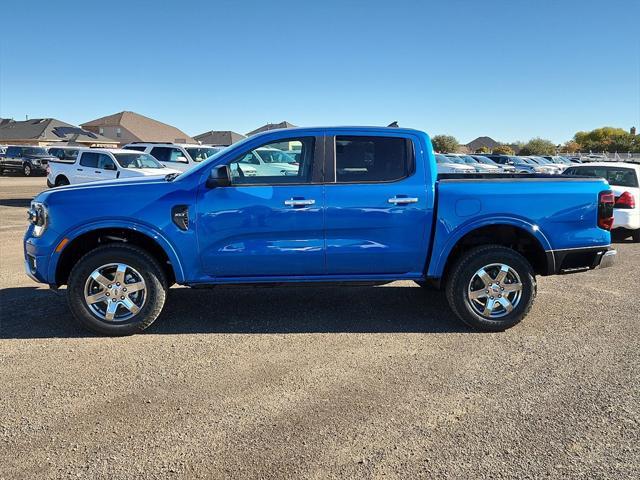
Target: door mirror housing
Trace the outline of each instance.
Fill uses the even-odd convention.
[[[226,187],[231,186],[231,171],[228,165],[221,165],[213,168],[211,171],[206,183],[207,188]]]

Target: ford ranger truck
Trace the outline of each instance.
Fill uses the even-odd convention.
[[[439,176],[430,138],[423,132],[401,128],[343,127],[274,130],[252,136],[218,153],[187,172],[149,179],[126,179],[60,187],[41,193],[32,201],[24,244],[26,272],[33,279],[56,288],[65,285],[71,314],[84,327],[105,335],[127,335],[145,330],[161,314],[171,284],[197,287],[230,284],[264,285],[333,282],[377,285],[398,280],[409,280],[443,289],[453,312],[467,324],[480,330],[501,331],[519,323],[531,309],[536,295],[536,277],[589,270],[611,265],[617,255],[610,245],[614,198],[607,182],[599,178],[498,174],[444,174]],[[244,174],[257,150],[264,148],[296,152],[296,172],[260,171]]]

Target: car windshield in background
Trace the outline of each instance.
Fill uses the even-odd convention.
[[[492,165],[498,165],[498,164],[489,158],[484,156],[475,156],[474,158],[481,163]]]
[[[48,155],[47,151],[43,148],[35,147],[30,147],[28,148],[24,148],[23,150],[23,154],[26,155]]]
[[[585,167],[570,167],[565,171],[565,175],[580,176],[597,177],[605,179],[611,185],[615,186],[637,188],[639,185],[637,176],[635,170],[630,168],[625,168],[601,166]]]
[[[155,158],[148,154],[142,153],[116,153],[114,155],[119,165],[124,168],[138,169],[145,168],[159,169],[165,167],[155,159]]]
[[[447,160],[448,158],[448,163],[463,164],[467,163],[462,159],[460,157],[452,156],[446,156]]]
[[[209,147],[204,147],[200,148],[186,148],[186,150],[192,159],[196,162],[200,162],[220,152],[222,149],[213,148]]]
[[[280,150],[274,149],[256,149],[261,159],[266,163],[296,163],[294,158],[286,153]]]
[[[436,154],[435,156],[436,160],[437,163],[446,164],[446,163],[450,163],[449,158],[444,155],[440,154]]]

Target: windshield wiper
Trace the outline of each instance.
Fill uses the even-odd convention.
[[[175,172],[177,173],[172,173],[168,174],[165,176],[165,180],[169,182],[174,180],[174,179],[180,175],[180,173]]]

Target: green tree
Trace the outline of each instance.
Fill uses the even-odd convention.
[[[589,151],[600,152],[604,151],[609,152],[624,152],[633,151],[640,147],[638,144],[638,139],[625,130],[620,128],[608,127],[602,127],[588,132],[578,131],[574,136],[574,141],[580,145],[580,150],[585,151]]]
[[[486,146],[483,146],[478,149],[477,149],[475,153],[480,154],[487,153],[491,153],[491,149],[490,148]]]
[[[454,137],[449,135],[435,135],[432,139],[433,148],[436,152],[443,153],[454,153],[459,149],[459,144],[458,140]]]
[[[509,145],[503,144],[501,144],[494,148],[493,151],[494,154],[510,155],[514,155],[514,151]]]
[[[523,155],[552,155],[556,153],[556,145],[552,142],[548,140],[540,138],[533,138],[523,145],[519,153]]]

